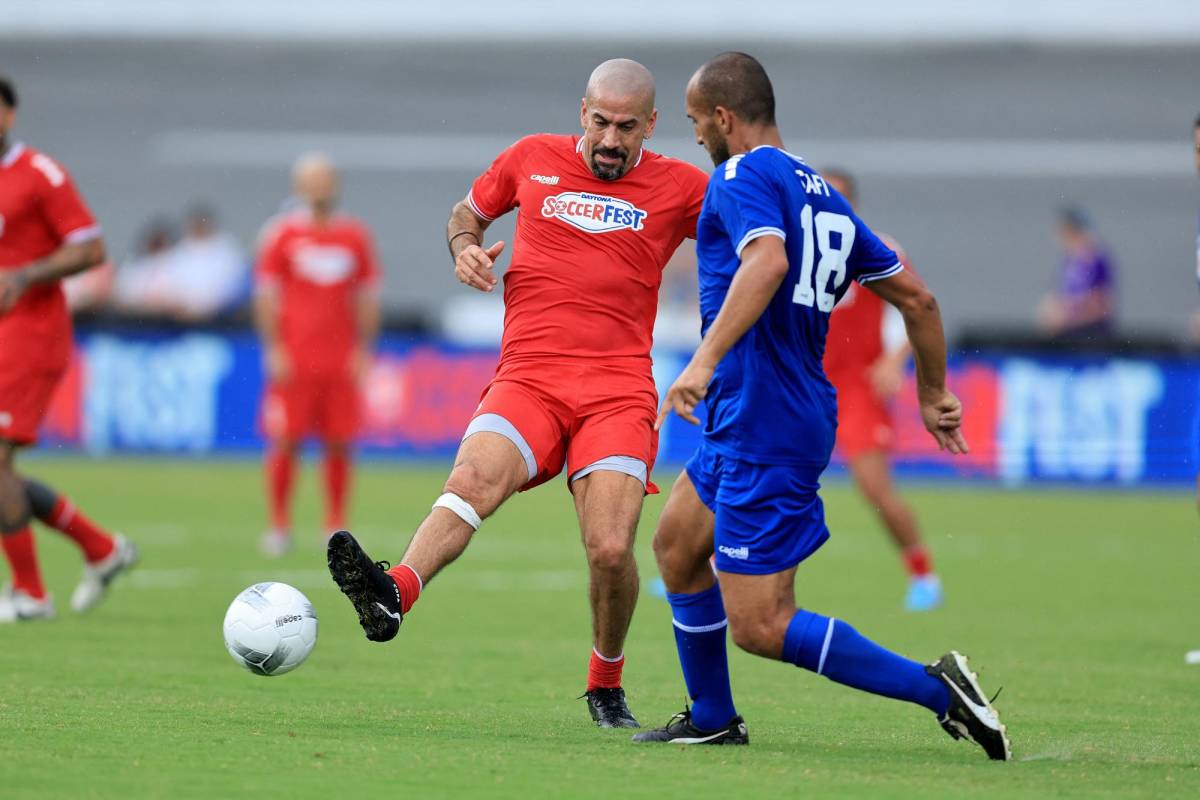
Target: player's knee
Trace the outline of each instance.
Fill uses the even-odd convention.
[[[488,475],[473,463],[458,463],[453,469],[444,486],[444,492],[456,495],[470,505],[481,519],[489,517],[506,498],[505,488],[497,481],[489,479]]]
[[[730,618],[729,623],[731,637],[736,645],[743,650],[752,654],[770,658],[778,658],[782,648],[782,639],[776,626],[771,619],[765,617]]]
[[[707,570],[711,550],[706,548],[706,543],[702,541],[692,532],[678,526],[660,523],[653,538],[652,547],[659,570],[666,580],[675,575],[681,578],[698,570]]]
[[[589,565],[594,572],[615,573],[624,571],[633,560],[632,538],[617,531],[609,535],[595,537],[586,544],[586,552]]]

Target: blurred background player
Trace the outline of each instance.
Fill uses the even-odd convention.
[[[639,591],[633,543],[645,493],[657,491],[650,478],[658,447],[654,424],[657,400],[649,352],[663,266],[684,238],[693,237],[706,183],[706,174],[693,166],[642,149],[657,120],[654,79],[643,65],[621,58],[602,63],[591,75],[579,110],[583,136],[537,135],[525,137],[503,152],[452,211],[446,234],[459,281],[486,293],[497,287],[494,266],[505,242],[483,247],[483,234],[493,220],[519,207],[512,262],[504,276],[505,322],[499,367],[468,427],[443,492],[411,541],[401,563],[387,572],[369,559],[349,533],[334,534],[329,545],[330,572],[356,608],[369,640],[393,639],[424,585],[465,550],[476,530],[511,494],[555,478],[566,467],[590,571],[592,642],[585,696],[592,719],[599,727],[638,727],[621,686],[625,640]]]
[[[1060,209],[1056,233],[1063,255],[1058,289],[1043,298],[1038,308],[1038,323],[1043,333],[1054,338],[1072,340],[1105,337],[1111,334],[1114,322],[1115,270],[1111,256],[1095,234],[1090,218],[1083,209],[1071,206]]]
[[[942,586],[933,570],[932,559],[922,539],[915,514],[894,486],[888,457],[895,438],[889,404],[901,388],[911,349],[900,312],[874,293],[851,284],[830,317],[824,360],[825,373],[837,391],[838,420],[836,446],[846,463],[860,492],[872,507],[899,549],[910,578],[904,607],[913,612],[935,609],[942,601]],[[841,169],[828,169],[821,174],[847,201],[853,209],[857,206],[857,184],[852,176]],[[905,269],[912,269],[906,255],[896,242],[883,233],[878,236],[898,256]]]
[[[71,504],[46,486],[20,477],[14,468],[17,449],[34,444],[54,390],[69,364],[73,347],[71,322],[61,287],[61,279],[101,264],[106,253],[100,230],[65,169],[50,157],[8,137],[15,123],[18,98],[14,83],[0,75],[0,541],[12,573],[12,582],[0,591],[0,623],[53,617],[56,611],[42,579],[30,525],[33,516],[66,534],[80,547],[85,558],[84,574],[71,599],[72,610],[85,612],[101,600],[110,581],[137,561],[136,548],[123,536],[110,536],[77,512]]]
[[[263,404],[263,428],[269,442],[265,460],[270,526],[260,545],[265,555],[282,556],[291,547],[290,512],[297,448],[308,435],[316,435],[322,443],[326,534],[345,526],[352,465],[351,446],[359,428],[360,385],[369,366],[380,323],[379,274],[372,237],[362,221],[336,212],[340,180],[332,162],[321,154],[309,154],[296,161],[293,172],[294,192],[303,205],[271,222],[264,236],[257,272],[255,323],[262,341],[268,383]]]

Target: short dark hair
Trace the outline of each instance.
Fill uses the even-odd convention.
[[[775,98],[770,80],[760,61],[745,53],[730,51],[716,56],[701,67],[697,80],[697,87],[712,109],[720,106],[732,111],[745,122],[770,125],[775,125]]]
[[[11,80],[4,75],[0,75],[0,99],[9,109],[16,109],[18,105],[18,98],[15,86]]]

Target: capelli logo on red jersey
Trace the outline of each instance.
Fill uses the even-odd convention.
[[[557,195],[548,196],[544,199],[541,212],[544,217],[557,218],[584,231],[591,233],[603,233],[626,229],[637,231],[643,229],[648,213],[627,201],[611,197],[578,192],[564,192]]]

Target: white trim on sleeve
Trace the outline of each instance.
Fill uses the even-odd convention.
[[[494,221],[496,217],[491,216],[481,211],[473,197],[473,192],[469,190],[467,198],[468,203],[475,214],[488,221]]]
[[[905,270],[902,263],[898,262],[893,266],[880,272],[869,274],[860,275],[856,279],[860,284],[864,284],[886,278],[891,277]]]
[[[102,229],[98,224],[94,224],[71,231],[63,237],[64,243],[71,244],[86,241],[98,238],[102,235]]]
[[[781,229],[769,226],[765,226],[749,230],[735,248],[735,252],[739,259],[745,247],[753,240],[765,236],[775,236],[786,242],[786,233]]]

